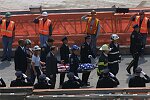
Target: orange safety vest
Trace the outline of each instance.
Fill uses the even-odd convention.
[[[148,19],[149,18],[145,17],[144,18],[141,25],[140,29],[140,33],[146,33],[147,34],[148,33],[147,24]],[[136,20],[135,20],[138,25],[140,24],[140,16],[136,16]]]
[[[10,21],[9,25],[8,26],[6,30],[6,20],[4,20],[6,19],[2,20],[1,28],[1,32],[2,36],[12,37],[13,36],[13,32],[15,25],[14,21]]]
[[[86,33],[89,34],[96,34],[99,21],[97,18],[95,20],[93,24],[94,25],[91,25],[92,17],[89,17],[87,22],[86,29]]]
[[[51,23],[51,20],[47,19],[45,23],[44,24],[43,18],[40,18],[39,21],[39,33],[44,35],[48,35],[49,33],[49,27]]]

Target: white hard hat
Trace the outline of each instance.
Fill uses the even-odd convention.
[[[34,46],[33,50],[36,51],[41,50],[41,48],[37,45],[35,46]]]
[[[105,51],[110,51],[112,49],[106,44],[102,45],[102,47],[98,50]]]
[[[111,40],[115,40],[119,39],[119,36],[116,34],[112,34],[111,36]]]
[[[43,12],[42,15],[43,16],[48,16],[48,13],[47,12]]]

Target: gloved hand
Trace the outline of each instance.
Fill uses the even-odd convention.
[[[109,73],[111,77],[115,77],[115,75],[110,72]]]
[[[46,79],[48,82],[50,80],[47,76]]]
[[[23,74],[22,74],[25,79],[27,78],[27,75]]]
[[[88,55],[88,58],[92,58],[92,55]]]
[[[140,72],[144,75],[146,75],[146,73],[142,71]]]

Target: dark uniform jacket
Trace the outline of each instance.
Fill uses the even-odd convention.
[[[146,87],[146,83],[149,83],[150,81],[150,77],[146,75],[144,75],[145,77],[146,78],[138,76],[134,76],[131,78],[130,78],[128,86],[131,87]]]
[[[121,60],[121,56],[119,50],[119,44],[115,45],[112,41],[109,45],[109,46],[111,49],[111,50],[108,55],[108,58],[109,64],[119,63]]]
[[[19,45],[17,49],[16,49],[14,58],[15,68],[16,71],[22,71],[24,74],[26,72],[27,66],[27,56],[25,48],[24,51]]]
[[[80,61],[81,59],[81,63],[91,63],[91,59],[87,57],[90,55],[92,55],[95,59],[95,56],[92,51],[91,46],[86,42],[82,44],[80,53],[81,57]]]
[[[141,34],[136,32],[137,31],[133,31],[130,37],[130,43],[131,41],[130,46],[130,53],[133,54],[138,52],[139,54],[141,52],[142,48],[142,38]]]
[[[102,78],[98,80],[96,88],[113,88],[117,86],[117,82],[112,78],[108,76],[109,77],[102,77]]]
[[[49,43],[46,42],[43,46],[41,50],[41,53],[40,58],[42,62],[46,62],[46,57],[47,55],[50,51],[51,46],[47,44]]]
[[[16,79],[16,80],[11,81],[10,87],[16,87],[29,86],[33,86],[32,82],[28,80],[26,83],[25,80],[20,79]]]
[[[98,67],[97,72],[98,76],[102,74],[102,70],[106,69],[107,67],[108,69],[108,56],[106,56],[102,51],[102,53],[99,58],[98,65]]]
[[[74,54],[71,54],[69,62],[70,66],[70,72],[77,72],[77,70],[79,66],[80,61],[79,60],[78,56]]]
[[[58,72],[57,64],[58,62],[57,58],[54,56],[56,55],[54,55],[50,52],[49,52],[46,59],[46,75],[48,76],[57,74]]]
[[[80,83],[77,81],[71,80],[69,80],[65,82],[62,84],[62,89],[75,89],[80,88]]]
[[[62,44],[62,46],[60,48],[60,54],[61,60],[64,60],[64,63],[67,64],[69,63],[69,55],[70,53],[69,48],[66,44]]]
[[[1,77],[0,81],[1,85],[0,83],[0,87],[6,87],[6,85],[3,79]]]
[[[49,84],[46,82],[39,82],[34,85],[34,89],[51,89],[51,84]]]

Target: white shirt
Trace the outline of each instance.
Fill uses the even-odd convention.
[[[38,56],[32,55],[32,62],[35,63],[35,66],[40,66],[40,57]]]

